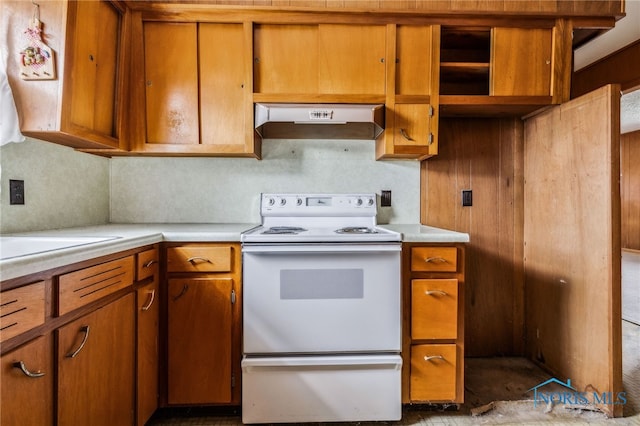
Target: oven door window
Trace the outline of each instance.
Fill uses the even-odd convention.
[[[364,296],[364,271],[361,269],[306,269],[280,270],[280,299],[285,300],[335,299],[362,299]]]

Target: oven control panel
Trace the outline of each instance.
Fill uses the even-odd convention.
[[[264,216],[312,216],[375,216],[377,211],[376,194],[280,194],[266,193],[261,195],[261,214]]]

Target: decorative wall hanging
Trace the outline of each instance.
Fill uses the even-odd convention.
[[[32,18],[28,28],[24,32],[27,40],[26,45],[20,52],[19,65],[20,63],[20,77],[24,80],[48,80],[55,79],[55,60],[53,50],[42,41],[42,23],[40,20],[40,12],[39,5],[33,2],[34,10]]]

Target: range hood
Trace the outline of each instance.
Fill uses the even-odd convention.
[[[384,131],[384,104],[302,104],[268,103],[255,103],[255,130],[262,138],[277,139],[353,139],[374,140]]]

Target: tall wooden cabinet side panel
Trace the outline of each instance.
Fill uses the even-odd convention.
[[[83,424],[99,426],[128,425],[134,423],[135,334],[135,298],[132,292],[113,302],[58,329],[56,334],[58,339],[57,392],[58,398],[57,423],[61,425]]]
[[[2,386],[1,398],[0,423],[4,426],[12,426],[35,425],[49,426],[54,424],[54,380],[53,347],[51,334],[46,334],[2,356],[0,363],[1,367],[0,378]],[[23,363],[25,370],[37,376],[30,377],[14,364]]]

